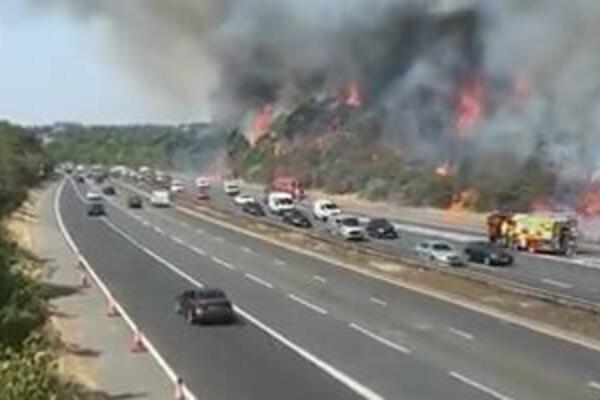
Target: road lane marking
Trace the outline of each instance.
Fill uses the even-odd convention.
[[[474,338],[475,337],[471,334],[459,329],[453,327],[449,327],[449,331],[453,334],[457,336],[461,337],[467,340],[472,341]]]
[[[190,249],[194,252],[200,255],[205,256],[207,255],[206,251],[196,246],[189,246]]]
[[[325,309],[314,304],[304,299],[293,294],[289,294],[288,297],[289,298],[294,301],[318,313],[322,315],[326,315],[328,313]]]
[[[564,282],[551,279],[542,279],[541,282],[563,289],[569,289],[573,287],[572,285]]]
[[[318,275],[314,275],[313,278],[315,280],[323,284],[327,283],[327,279],[323,277]]]
[[[399,344],[393,342],[374,333],[359,325],[354,323],[349,323],[349,327],[370,338],[380,343],[397,351],[401,352],[405,354],[409,354],[412,352],[408,348]]]
[[[500,400],[512,400],[512,398],[504,395],[493,389],[486,386],[463,375],[455,371],[450,371],[450,375],[455,379],[460,381],[489,395]]]
[[[286,262],[280,259],[275,259],[274,262],[276,265],[281,266],[286,266],[287,264]]]
[[[154,226],[154,229],[156,233],[160,234],[164,234],[164,231],[160,228],[158,226]]]
[[[185,245],[185,241],[180,238],[176,236],[172,235],[171,238],[174,242],[181,245]]]
[[[245,252],[249,254],[253,254],[255,252],[252,249],[246,246],[244,246],[243,245],[242,250]]]
[[[211,257],[211,260],[217,264],[218,264],[230,270],[235,270],[236,268],[231,264],[219,258],[215,257]]]
[[[385,307],[387,306],[387,302],[384,301],[375,297],[370,297],[370,301],[375,304],[379,305],[383,307]]]
[[[376,392],[312,353],[295,343],[279,332],[261,321],[249,312],[234,304],[234,310],[245,319],[311,363],[366,400],[385,400],[385,398]],[[189,275],[143,245],[109,221],[104,222],[118,234],[127,240],[135,247],[146,253],[177,275],[200,288],[205,287],[202,283]]]
[[[600,383],[599,383],[595,381],[590,381],[589,383],[588,381],[588,386],[593,389],[598,390],[600,391]]]
[[[147,227],[151,225],[150,224],[147,220],[143,219],[142,218],[141,222],[143,225]]]
[[[249,279],[257,283],[270,289],[273,289],[274,286],[270,283],[252,274],[248,273],[246,273],[245,276]]]

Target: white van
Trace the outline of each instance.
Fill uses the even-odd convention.
[[[170,196],[169,191],[165,190],[155,190],[151,192],[150,204],[155,207],[169,207],[170,205]]]
[[[223,189],[225,193],[229,196],[236,196],[240,193],[240,189],[239,184],[235,181],[231,180],[227,180],[223,182]]]
[[[276,214],[280,214],[286,211],[291,210],[295,208],[294,199],[292,195],[286,192],[273,192],[268,195],[267,204],[268,208],[272,213]]]
[[[331,217],[339,215],[341,211],[335,203],[330,200],[324,199],[318,199],[313,204],[313,216],[317,219],[323,221],[327,221]]]

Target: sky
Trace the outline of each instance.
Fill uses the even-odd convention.
[[[93,123],[185,122],[203,119],[204,111],[190,106],[182,107],[136,79],[132,71],[115,62],[109,51],[110,31],[106,21],[99,20],[83,23],[71,18],[63,13],[41,12],[32,12],[19,6],[17,0],[0,0],[0,119],[28,125],[52,123],[58,121]]]

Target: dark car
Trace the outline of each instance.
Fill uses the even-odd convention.
[[[112,196],[116,195],[116,191],[114,187],[112,186],[105,186],[102,190],[103,193],[108,196]]]
[[[500,248],[488,242],[474,242],[467,245],[464,250],[466,256],[468,261],[478,263],[482,263],[486,265],[505,266],[513,264],[514,259],[512,255]]]
[[[106,215],[106,210],[105,212],[104,204],[100,202],[95,201],[87,204],[87,215],[90,216],[101,216]]]
[[[242,210],[247,213],[254,216],[261,217],[266,215],[265,211],[262,205],[258,202],[250,202],[242,205]]]
[[[82,184],[85,183],[85,180],[83,176],[79,175],[78,175],[74,177],[76,178],[75,179],[76,183]]]
[[[394,239],[398,238],[398,234],[394,226],[390,222],[385,219],[371,219],[367,224],[365,229],[367,233],[371,237],[381,239]]]
[[[310,228],[312,225],[309,219],[304,213],[297,209],[291,209],[291,210],[283,212],[282,217],[282,221],[286,223],[297,227],[304,228]]]
[[[235,313],[231,303],[225,294],[221,289],[211,288],[200,288],[202,289],[188,290],[180,294],[176,300],[176,310],[178,314],[184,315],[190,324],[215,322],[216,323],[232,323],[235,319]]]
[[[141,209],[143,205],[143,201],[141,197],[137,195],[133,195],[128,198],[127,203],[128,207],[134,209]]]

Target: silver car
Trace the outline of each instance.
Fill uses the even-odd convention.
[[[415,249],[418,256],[433,262],[453,266],[460,266],[464,264],[464,262],[458,251],[451,245],[442,241],[425,241],[418,244]]]
[[[339,215],[333,216],[330,220],[330,227],[329,229],[332,234],[340,236],[346,240],[364,240],[366,236],[364,227],[361,224],[359,218],[353,216],[347,215]]]

